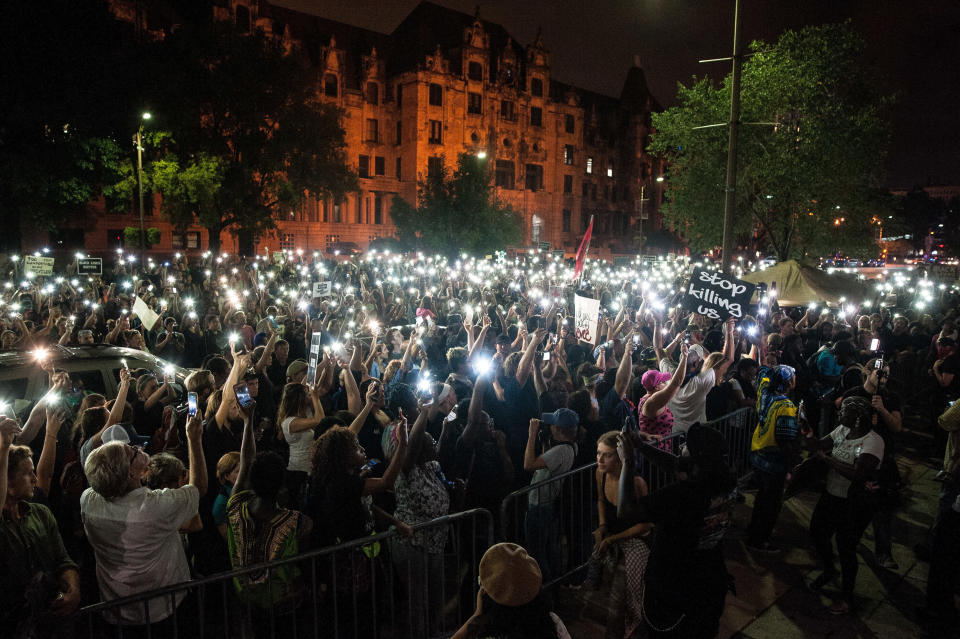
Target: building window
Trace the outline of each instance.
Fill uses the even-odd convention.
[[[572,194],[573,186],[573,175],[564,175],[563,190],[564,194]]]
[[[338,97],[338,79],[336,75],[330,74],[326,74],[324,78],[324,94],[329,97]]]
[[[531,78],[530,83],[530,93],[534,96],[538,97],[542,97],[543,93],[543,83],[541,79],[537,78]]]
[[[501,118],[506,121],[516,122],[517,118],[515,104],[513,101],[505,100],[501,100],[500,109]]]
[[[542,109],[538,107],[531,107],[530,112],[530,126],[542,127]]]
[[[374,171],[375,175],[380,176],[385,176],[385,158],[381,156],[377,156],[374,158],[375,166]]]
[[[383,224],[383,206],[382,197],[380,194],[376,194],[374,198],[374,224],[379,225]]]
[[[568,209],[562,209],[562,232],[571,232],[571,211]]]
[[[395,145],[399,147],[402,143],[402,122],[398,121],[396,124],[396,134]]]
[[[442,122],[437,120],[430,120],[430,129],[428,141],[431,144],[442,144]]]
[[[296,248],[295,241],[295,235],[291,233],[287,233],[283,234],[280,234],[280,250],[293,250]]]
[[[342,223],[342,209],[340,203],[333,203],[333,223]]]
[[[482,114],[482,97],[479,93],[472,93],[468,93],[468,99],[467,112],[470,114]]]
[[[592,174],[593,172],[593,157],[587,157],[586,162],[586,168],[585,172],[588,174]]]
[[[395,165],[396,173],[396,180],[402,180],[402,162],[401,157],[397,157],[395,162],[396,166]]]
[[[398,107],[402,106],[402,91],[403,87],[401,84],[397,84],[395,89],[396,93],[396,103]]]
[[[332,244],[336,244],[340,242],[340,235],[326,235],[326,242],[328,250]]]
[[[607,177],[609,178],[613,178],[614,176],[614,162],[610,161],[607,167]]]
[[[515,188],[515,177],[514,162],[506,160],[497,160],[495,164],[495,184],[497,187],[511,190]]]
[[[443,89],[441,85],[433,83],[429,85],[429,104],[433,106],[443,106]]]
[[[526,164],[525,169],[525,189],[535,191],[543,189],[543,168],[541,165],[533,164]]]
[[[593,201],[597,201],[597,185],[592,183],[591,188],[591,200]]]
[[[582,197],[587,198],[589,194],[590,190],[590,183],[586,182],[583,182],[582,187]]]
[[[356,200],[355,217],[355,223],[360,224],[363,222],[363,218],[364,198],[358,195]],[[367,208],[369,211],[369,203],[367,200]]]
[[[611,201],[612,203],[616,203],[618,198],[617,197],[617,188],[615,185],[612,187],[611,196]]]
[[[364,178],[370,177],[369,170],[369,155],[360,155],[358,165],[358,173],[359,177]]]
[[[581,223],[581,233],[585,232],[589,225],[589,221],[590,217],[585,211],[582,212],[580,217]]]
[[[430,156],[428,159],[427,169],[428,169],[427,173],[428,177],[441,177],[443,173],[443,158],[439,156]]]
[[[200,232],[187,232],[185,235],[185,247],[188,249],[200,249]]]
[[[475,81],[483,81],[483,66],[480,62],[472,61],[468,65],[468,79]]]
[[[107,232],[107,244],[110,249],[123,248],[124,244],[123,240],[124,236],[124,232],[123,229],[109,229]]]
[[[564,165],[574,165],[574,147],[571,145],[564,145]]]
[[[379,142],[379,123],[377,119],[369,118],[366,119],[365,134],[365,141],[374,143]]]
[[[610,189],[609,185],[605,185],[603,198],[605,202],[606,201],[610,199]]]
[[[236,9],[236,28],[242,33],[248,33],[250,30],[250,11],[246,6],[238,5]]]
[[[372,104],[379,104],[379,85],[375,82],[367,82],[365,90],[365,95],[366,101]]]
[[[567,114],[565,117],[565,129],[566,133],[571,134],[575,133],[575,119],[573,115]]]
[[[328,222],[328,203],[325,199],[321,203],[321,212],[322,218],[321,218],[324,223]]]

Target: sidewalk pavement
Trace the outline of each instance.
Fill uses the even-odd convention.
[[[808,532],[809,520],[819,495],[803,492],[786,502],[774,533],[774,542],[785,551],[774,557],[754,555],[745,547],[743,532],[750,520],[753,495],[736,508],[734,529],[725,542],[727,568],[736,579],[737,595],[729,594],[720,630],[719,638],[779,639],[846,638],[904,639],[918,637],[960,637],[960,628],[934,627],[918,623],[917,610],[923,608],[929,564],[916,558],[913,547],[923,539],[934,518],[940,486],[933,478],[941,464],[923,453],[929,446],[929,435],[906,430],[901,438],[900,469],[905,485],[902,502],[892,523],[893,556],[900,568],[894,572],[878,566],[873,550],[873,531],[870,525],[860,542],[858,556],[860,565],[856,585],[856,605],[849,615],[835,616],[828,612],[832,595],[839,594],[839,579],[820,594],[809,591],[804,585],[821,573]],[[604,637],[604,627],[589,620],[572,618],[576,614],[562,609],[560,613],[574,638]]]

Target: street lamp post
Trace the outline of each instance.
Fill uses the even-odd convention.
[[[145,264],[145,249],[146,239],[144,219],[144,199],[142,179],[142,143],[143,121],[149,120],[152,116],[148,111],[142,114],[140,125],[135,136],[135,144],[137,152],[137,179],[139,202],[139,227],[140,259],[141,269]]]

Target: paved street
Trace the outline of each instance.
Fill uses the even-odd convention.
[[[915,557],[913,547],[924,535],[933,519],[940,484],[932,480],[936,473],[935,462],[923,453],[930,440],[924,433],[906,430],[902,438],[901,473],[906,483],[903,502],[893,525],[894,557],[899,564],[899,571],[889,571],[879,567],[874,558],[872,526],[868,528],[861,541],[859,553],[860,566],[856,589],[858,605],[853,613],[839,617],[829,614],[831,585],[820,595],[808,591],[803,585],[820,574],[808,533],[808,524],[817,496],[812,493],[804,493],[787,501],[775,532],[775,539],[785,550],[782,556],[774,558],[757,557],[748,552],[743,542],[743,533],[749,521],[753,496],[748,494],[746,504],[739,505],[736,512],[736,528],[727,541],[727,564],[737,583],[738,595],[728,595],[727,607],[721,625],[720,637],[796,639],[813,637],[894,639],[959,636],[956,628],[923,627],[916,622],[916,609],[923,605],[928,565]],[[603,627],[588,620],[569,619],[570,632],[574,638],[603,636]],[[839,590],[839,579],[833,587]]]

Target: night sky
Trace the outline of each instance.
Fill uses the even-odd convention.
[[[784,29],[851,19],[867,42],[869,59],[889,82],[886,92],[899,95],[893,118],[894,137],[888,162],[888,186],[896,188],[919,184],[960,184],[960,3],[956,0],[863,0],[855,2],[840,0],[741,0],[743,43],[758,39],[773,42]],[[729,56],[732,49],[733,0],[487,0],[479,2],[482,19],[502,24],[523,46],[532,42],[541,27],[545,46],[551,51],[553,75],[559,80],[618,97],[627,70],[638,57],[652,91],[663,106],[675,104],[675,86],[695,74],[717,76],[729,72],[729,63],[698,64],[699,59]],[[274,4],[285,6],[389,34],[417,4],[419,0],[274,0]],[[478,3],[474,0],[434,0],[439,4],[472,14]]]

